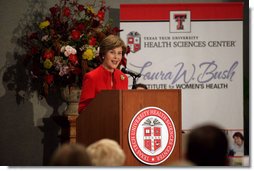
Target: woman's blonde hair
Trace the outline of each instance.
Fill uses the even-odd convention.
[[[110,35],[105,38],[104,38],[100,44],[100,51],[99,53],[100,57],[103,57],[108,51],[118,47],[122,47],[122,57],[124,57],[124,55],[126,52],[126,46],[124,42],[119,36],[114,35]]]
[[[109,139],[102,139],[100,140],[95,142],[87,147],[87,151],[91,159],[93,165],[98,166],[123,166],[125,162],[126,156],[123,150],[120,145],[116,141]]]

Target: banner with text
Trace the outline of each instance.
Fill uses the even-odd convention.
[[[130,48],[130,53],[127,57],[127,68],[136,72],[140,72],[142,76],[137,81],[137,83],[143,83],[147,85],[149,89],[182,89],[182,129],[190,129],[197,124],[210,123],[214,123],[219,125],[226,129],[243,129],[243,3],[183,3],[181,4],[124,4],[120,6],[120,19],[121,37]],[[130,77],[129,82],[131,88],[132,81]]]

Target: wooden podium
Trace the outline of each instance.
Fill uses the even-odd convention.
[[[132,152],[129,145],[128,140],[128,132],[129,126],[135,114],[142,109],[150,106],[157,107],[163,110],[168,113],[172,120],[175,126],[176,134],[176,140],[174,148],[170,156],[163,163],[159,164],[160,166],[165,165],[169,165],[173,161],[180,159],[181,155],[181,90],[175,89],[169,90],[107,90],[103,91],[96,96],[82,113],[78,116],[77,121],[77,142],[81,143],[87,146],[88,145],[100,139],[105,138],[114,139],[120,144],[124,151],[126,155],[126,159],[125,166],[143,166],[147,165],[139,161]]]

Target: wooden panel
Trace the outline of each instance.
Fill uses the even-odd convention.
[[[181,92],[178,90],[141,90],[131,90],[133,91],[123,92],[123,138],[123,142],[122,146],[128,157],[127,158],[126,165],[133,166],[138,165],[142,166],[145,165],[135,158],[129,146],[128,139],[128,133],[129,125],[132,119],[137,112],[146,107],[152,106],[160,108],[169,114],[174,123],[176,130],[176,144],[174,150],[169,158],[164,162],[160,165],[168,165],[175,160],[180,159],[181,151]]]
[[[69,130],[70,131],[69,134],[69,142],[72,143],[76,143],[76,120],[78,116],[79,115],[67,115],[67,118],[69,122],[70,127]]]
[[[160,165],[168,165],[172,161],[180,159],[181,151],[181,90],[127,90],[119,91],[115,91],[102,91],[79,116],[77,119],[77,142],[84,143],[82,144],[88,145],[100,139],[104,138],[108,138],[116,140],[121,146],[124,150],[127,156],[127,159],[125,165],[128,166],[141,166],[145,165],[138,160],[132,153],[128,143],[128,133],[129,125],[132,119],[137,112],[146,107],[152,106],[160,108],[169,114],[174,123],[176,130],[176,144],[172,153],[170,157]]]
[[[120,110],[119,106],[120,102],[120,97],[119,91],[102,91],[102,92],[97,95],[97,96],[87,107],[79,116],[77,120],[77,142],[84,143],[82,144],[88,145],[100,139],[104,138],[108,138],[113,139],[120,143]]]

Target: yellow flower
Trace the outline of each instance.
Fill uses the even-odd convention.
[[[84,53],[82,55],[83,59],[91,60],[95,57],[95,53],[94,48],[90,47],[88,47]]]
[[[43,29],[51,24],[50,23],[47,19],[46,21],[44,21],[39,24],[39,28],[42,29]]]
[[[87,8],[88,12],[90,12],[94,14],[94,10],[92,6],[88,6]]]
[[[44,64],[44,68],[49,69],[51,68],[53,64],[52,63],[49,59],[46,59],[43,64]]]

